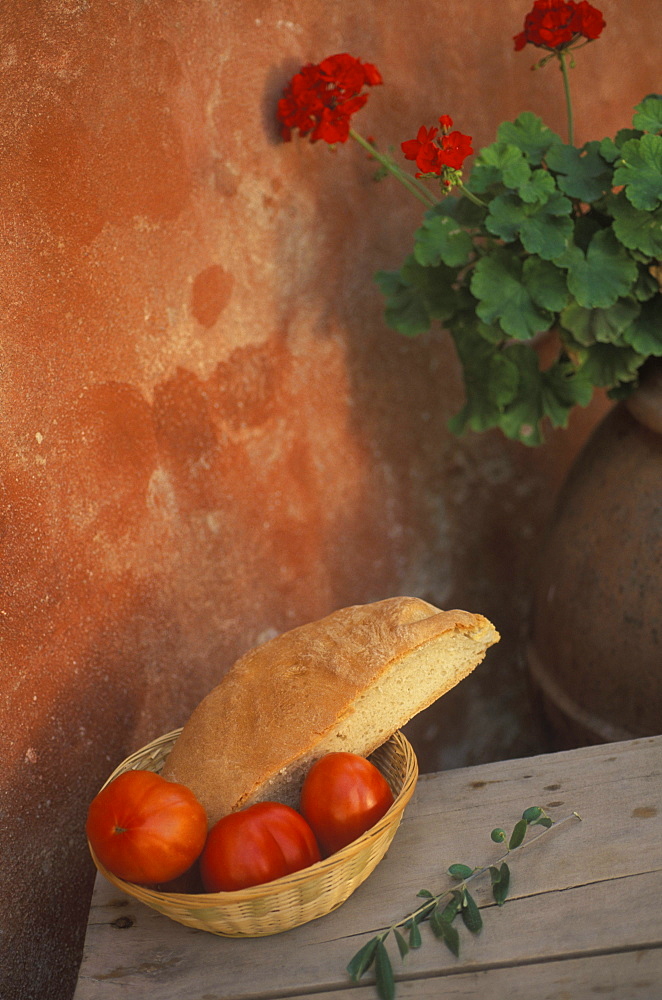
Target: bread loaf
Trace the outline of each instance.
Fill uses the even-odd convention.
[[[193,712],[164,765],[163,776],[190,787],[207,810],[210,826],[225,814],[257,801],[274,798],[296,807],[303,777],[314,760],[331,751],[346,750],[367,756],[407,722],[469,674],[500,635],[484,616],[460,611],[442,611],[418,598],[396,597],[374,603],[349,607],[280,635],[244,654]]]

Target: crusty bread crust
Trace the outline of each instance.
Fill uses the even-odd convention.
[[[345,749],[366,756],[400,727],[465,677],[483,658],[487,648],[500,638],[486,617],[462,611],[443,611],[417,598],[397,597],[373,603],[349,607],[280,635],[244,654],[193,712],[166,761],[162,774],[167,778],[189,786],[205,806],[210,825],[224,815],[260,799],[273,798],[296,805],[301,779],[313,760],[332,749]]]

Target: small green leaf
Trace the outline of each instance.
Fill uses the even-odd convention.
[[[494,184],[502,184],[507,187],[516,189],[527,181],[531,173],[531,169],[522,151],[514,146],[503,142],[496,142],[484,148],[477,157],[471,172],[470,185],[472,192],[484,193]]]
[[[546,171],[539,169],[533,171],[525,183],[520,185],[517,190],[520,197],[525,203],[545,203],[556,191],[556,185],[553,176]]]
[[[523,812],[522,817],[526,822],[528,824],[534,823],[541,817],[542,813],[541,807],[536,806],[530,807]]]
[[[399,931],[394,927],[394,932],[400,955],[404,959],[408,953],[410,949],[410,947],[407,941]]]
[[[433,894],[430,890],[426,889],[422,889],[417,893],[417,897],[426,898],[430,899],[434,898]]]
[[[436,266],[443,263],[451,267],[460,267],[469,261],[473,247],[471,238],[452,217],[435,214],[427,214],[423,224],[415,233],[414,257],[422,266]]]
[[[425,302],[416,289],[402,279],[399,272],[379,272],[375,279],[386,299],[385,310],[385,318],[388,325],[399,333],[412,337],[427,331],[430,327],[431,317]]]
[[[430,916],[430,926],[435,936],[440,939],[443,939],[443,924],[441,914],[438,909],[435,909]]]
[[[662,258],[662,208],[652,211],[643,211],[635,208],[628,200],[622,191],[610,199],[608,207],[613,217],[613,230],[618,239],[623,245],[632,250],[638,250],[647,256],[656,260]]]
[[[638,271],[636,263],[619,242],[611,229],[605,229],[597,232],[593,237],[585,253],[577,246],[569,247],[559,261],[560,266],[568,269],[568,288],[580,305],[586,308],[609,308],[621,297],[627,294],[637,279]]]
[[[653,94],[649,95],[635,107],[635,114],[633,118],[633,124],[635,128],[645,132],[657,133],[662,131],[662,95]]]
[[[586,202],[593,202],[612,188],[612,172],[608,165],[600,154],[600,143],[594,141],[585,144],[580,151],[571,145],[557,145],[550,149],[547,158],[547,165],[553,171],[559,174],[558,185],[570,197]]]
[[[634,380],[638,370],[646,358],[630,347],[622,347],[612,344],[596,343],[588,349],[582,363],[582,370],[594,385],[605,387],[612,387],[619,383],[626,383]]]
[[[528,826],[526,820],[522,819],[516,823],[511,835],[509,842],[509,849],[512,850],[520,846],[525,837]]]
[[[553,320],[550,312],[536,304],[526,283],[526,274],[520,262],[505,251],[497,251],[480,259],[474,270],[470,285],[472,294],[479,300],[475,311],[485,324],[498,323],[506,334],[518,340],[530,340],[535,334],[550,329]]]
[[[543,817],[536,821],[534,825],[540,825],[546,828],[550,828],[553,824],[553,820],[549,817]]]
[[[409,927],[409,945],[411,949],[418,949],[422,943],[420,928],[417,921],[413,920]]]
[[[483,923],[479,908],[468,890],[465,894],[465,904],[461,910],[461,914],[464,921],[465,925],[470,932],[476,934],[481,930]]]
[[[614,185],[624,185],[626,196],[634,207],[641,210],[648,211],[656,209],[662,201],[662,136],[646,132],[640,139],[632,139],[624,144],[621,151],[622,159],[614,173]]]
[[[459,932],[450,923],[442,922],[442,929],[443,941],[452,953],[457,957],[459,957],[460,947]]]
[[[358,982],[363,975],[371,966],[375,960],[376,950],[380,939],[376,937],[367,942],[352,958],[346,968],[347,973],[354,982]]]
[[[623,340],[641,354],[655,356],[662,356],[662,297],[658,295],[642,304],[640,313],[629,328],[623,333]]]
[[[453,864],[448,868],[448,872],[454,879],[463,880],[470,877],[474,872],[475,870],[466,865],[457,863],[458,864]]]
[[[509,889],[510,879],[510,870],[505,861],[501,866],[498,879],[495,883],[493,879],[493,896],[498,905],[501,906],[505,904]]]
[[[542,119],[529,110],[520,114],[514,122],[504,122],[499,126],[497,134],[500,141],[515,146],[521,150],[529,163],[536,165],[541,163],[550,149],[555,145],[561,143],[561,138],[543,123]]]
[[[379,939],[376,950],[375,969],[377,990],[381,1000],[394,1000],[395,994],[395,984],[391,962],[386,948],[382,940]]]
[[[622,344],[625,331],[632,325],[641,310],[641,306],[633,297],[619,300],[610,307],[604,309],[598,308],[586,309],[574,302],[561,312],[561,324],[563,329],[570,331],[577,342],[587,347],[597,342]]]
[[[461,908],[463,900],[462,894],[458,892],[454,892],[452,898],[446,905],[440,915],[442,921],[452,923]]]
[[[491,831],[491,839],[496,843],[504,843],[507,837],[506,832],[500,828],[496,828]]]

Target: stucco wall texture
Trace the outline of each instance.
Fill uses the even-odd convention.
[[[535,52],[513,53],[512,40],[529,5],[521,0],[411,0],[309,0],[11,0],[0,16],[2,187],[0,202],[1,393],[0,818],[0,993],[5,1000],[64,1000],[73,992],[93,875],[82,831],[88,801],[125,754],[178,725],[239,654],[263,638],[342,606],[404,592],[490,615],[504,636],[483,669],[414,730],[425,766],[448,766],[538,749],[519,654],[528,608],[531,550],[568,463],[605,404],[599,400],[536,454],[493,435],[454,440],[445,423],[462,402],[461,382],[453,353],[441,332],[409,342],[386,329],[373,272],[399,264],[422,212],[392,181],[373,183],[373,166],[358,148],[280,142],[273,118],[282,86],[301,64],[343,50],[377,64],[385,77],[356,122],[364,133],[394,146],[446,112],[480,144],[491,140],[498,122],[530,107],[558,130],[565,128],[560,81],[554,68],[531,74]],[[606,36],[581,53],[573,77],[578,135],[591,139],[629,122],[631,106],[653,88],[658,55],[647,45],[660,27],[657,0],[604,1]]]

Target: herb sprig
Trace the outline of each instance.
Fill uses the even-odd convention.
[[[555,823],[541,806],[533,806],[526,809],[515,824],[509,837],[501,826],[491,830],[491,840],[496,843],[507,843],[506,852],[492,864],[474,867],[461,863],[452,863],[446,871],[459,885],[435,894],[424,888],[416,894],[425,901],[408,915],[370,939],[353,957],[347,966],[347,971],[353,982],[358,982],[368,970],[374,966],[377,991],[381,1000],[395,1000],[395,982],[392,963],[386,944],[390,935],[396,942],[400,958],[404,959],[410,950],[417,949],[422,945],[421,924],[427,922],[435,936],[458,958],[460,950],[460,934],[454,922],[459,914],[468,932],[478,934],[484,926],[480,910],[469,888],[470,883],[489,872],[494,900],[499,907],[505,904],[510,888],[510,869],[506,860],[512,851],[531,845],[553,826],[557,827],[574,818],[580,820],[578,813],[574,812]],[[542,826],[541,833],[525,842],[529,827]]]

